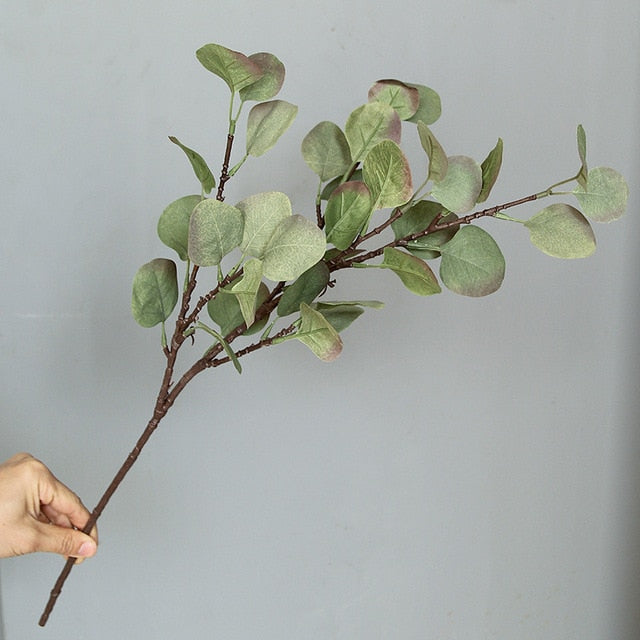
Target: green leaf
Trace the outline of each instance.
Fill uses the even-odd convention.
[[[327,183],[323,189],[321,195],[321,200],[328,200],[332,193],[342,184],[343,176],[339,176]],[[362,174],[362,169],[358,169],[350,175],[349,181],[362,182],[363,179]]]
[[[581,163],[580,171],[578,172],[577,181],[583,190],[587,191],[588,170],[586,156],[587,152],[586,133],[581,123],[577,128],[577,143],[579,156]]]
[[[210,317],[220,328],[221,334],[226,336],[242,324],[244,320],[238,297],[226,289],[222,289],[218,293],[207,305],[207,310]],[[261,331],[268,321],[268,315],[255,322],[242,333],[245,335],[251,335]],[[268,287],[262,282],[259,287],[255,306],[257,310],[268,298],[270,294]]]
[[[285,289],[279,302],[277,308],[277,315],[283,317],[298,311],[302,302],[309,304],[326,289],[329,281],[330,275],[329,269],[323,261],[320,261],[300,275],[295,282]]]
[[[262,264],[260,260],[252,259],[244,264],[242,277],[230,290],[237,298],[242,315],[247,327],[251,327],[254,323],[258,290],[260,286],[262,277]]]
[[[315,126],[304,138],[301,147],[303,157],[308,166],[318,175],[323,182],[346,173],[352,163],[349,145],[345,136],[341,129],[332,122],[324,121]]]
[[[213,329],[202,323],[198,322],[195,326],[199,329],[203,330],[215,338],[222,346],[227,355],[234,365],[234,366],[240,375],[243,371],[237,356],[223,336]]]
[[[291,203],[287,195],[281,192],[265,192],[250,196],[235,205],[242,212],[244,219],[244,228],[242,240],[240,247],[244,253],[254,257],[261,258],[272,235],[281,222],[292,215]]]
[[[198,153],[182,144],[175,136],[169,136],[169,140],[181,148],[189,160],[196,176],[202,186],[203,191],[208,194],[216,185],[215,179],[206,162]]]
[[[391,140],[384,140],[375,145],[366,156],[363,163],[363,175],[365,183],[371,192],[374,202],[373,209],[380,209],[388,207],[396,207],[405,204],[411,197],[413,193],[412,179],[408,161],[399,146]]]
[[[436,182],[443,180],[447,173],[448,169],[448,159],[442,147],[435,136],[424,122],[420,121],[416,124],[421,144],[427,155],[429,160],[428,180],[432,180]]]
[[[416,114],[420,101],[420,96],[417,89],[397,80],[391,79],[377,81],[369,90],[368,95],[369,101],[378,101],[387,104],[396,110],[401,120],[407,120]]]
[[[243,236],[243,228],[244,224],[242,214],[237,208],[216,199],[205,199],[195,207],[190,218],[188,250],[191,261],[198,266],[210,266],[220,264],[223,257],[239,246]]]
[[[345,128],[345,134],[351,150],[351,155],[353,162],[361,161],[375,145],[387,138],[399,144],[401,137],[401,121],[397,113],[391,106],[378,102],[371,102],[357,108],[349,115]]]
[[[284,65],[275,55],[265,52],[251,54],[248,59],[256,64],[262,72],[262,77],[256,81],[240,90],[240,97],[243,102],[248,101],[263,101],[271,99],[278,94],[284,82],[285,76],[285,69]]]
[[[418,295],[425,296],[441,293],[441,289],[435,276],[428,265],[422,260],[416,257],[392,247],[388,247],[384,249],[383,261],[379,266],[382,268],[387,268],[393,271],[400,279],[408,290]]]
[[[369,219],[373,210],[373,205],[369,189],[363,182],[355,181],[348,181],[336,188],[329,198],[325,211],[325,217],[327,241],[333,243],[338,249],[343,250],[347,249],[359,234]]]
[[[445,286],[456,293],[467,296],[476,297],[484,296],[494,292],[499,288],[503,280],[505,271],[505,263],[504,258],[498,246],[490,235],[481,228],[470,225],[459,230],[452,239],[441,247],[442,260],[440,266],[440,277]]]
[[[485,202],[487,199],[498,177],[501,168],[503,153],[503,142],[500,137],[497,143],[493,150],[488,155],[481,165],[482,175],[482,188],[477,198],[477,203]]]
[[[342,341],[338,333],[327,319],[320,312],[313,309],[308,304],[302,303],[300,307],[300,313],[301,321],[299,329],[292,337],[298,340],[304,344],[320,359],[327,362],[335,360],[340,354],[342,349]]]
[[[313,306],[315,310],[319,311],[338,333],[342,332],[360,316],[364,313],[364,308],[354,305],[342,305],[338,304],[330,305],[325,305],[320,302]]]
[[[297,114],[298,107],[285,101],[279,100],[262,102],[254,106],[249,113],[247,125],[246,153],[255,157],[259,157],[274,146],[278,140],[291,125]]]
[[[269,240],[262,257],[264,277],[274,281],[285,281],[294,280],[322,258],[326,249],[326,241],[324,232],[314,223],[300,215],[294,215],[281,221]]]
[[[448,169],[445,177],[441,181],[434,183],[431,194],[433,198],[439,202],[446,208],[455,213],[463,213],[471,210],[475,204],[482,188],[482,170],[479,164],[469,157],[463,156],[453,156],[448,158]]]
[[[561,203],[556,203],[544,209],[523,224],[529,229],[531,242],[539,249],[548,255],[560,258],[581,258],[589,256],[595,251],[596,243],[593,231],[588,221],[580,211],[569,205]]]
[[[596,222],[611,222],[621,217],[626,210],[629,192],[628,186],[623,176],[611,168],[603,167],[596,167],[588,172],[586,188],[579,186],[573,192],[579,203],[583,213],[588,218]]]
[[[406,83],[410,86],[416,88],[419,94],[419,105],[416,112],[408,121],[414,123],[421,121],[428,125],[435,123],[440,118],[441,112],[441,100],[439,95],[432,89],[426,86],[417,84],[412,84]]]
[[[257,64],[245,55],[217,44],[207,44],[197,50],[196,55],[201,64],[208,70],[224,80],[230,89],[232,93],[239,91],[245,87],[254,83],[262,77],[263,71]]]
[[[425,231],[437,216],[444,211],[441,204],[436,202],[423,200],[416,203],[391,225],[396,239],[401,239]],[[405,248],[414,255],[424,260],[440,257],[439,247],[450,240],[459,228],[454,226],[443,230],[431,233],[424,237],[409,242]],[[441,218],[440,222],[447,222],[457,219],[456,214],[448,213]]]
[[[177,271],[175,263],[171,260],[161,258],[157,258],[143,265],[136,274],[133,281],[131,308],[134,319],[142,326],[148,328],[164,322],[171,314],[178,300],[178,292]]]
[[[188,195],[177,200],[168,205],[164,210],[159,219],[157,227],[157,232],[160,239],[165,245],[175,250],[182,261],[188,260],[188,243],[189,223],[192,211],[195,207],[203,198],[199,195]]]

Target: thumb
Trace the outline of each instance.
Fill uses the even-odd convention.
[[[97,550],[97,544],[95,540],[88,535],[78,530],[73,529],[52,524],[45,524],[37,521],[35,524],[37,532],[35,543],[35,551],[52,552],[68,557],[87,558],[93,556]]]

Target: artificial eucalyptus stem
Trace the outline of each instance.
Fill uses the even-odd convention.
[[[140,268],[133,281],[132,314],[141,327],[161,325],[166,366],[150,420],[96,506],[82,531],[89,533],[157,427],[189,382],[202,371],[232,362],[240,374],[239,358],[266,347],[297,339],[323,361],[332,361],[342,352],[341,332],[369,307],[381,308],[379,301],[327,301],[322,297],[336,286],[331,274],[347,268],[391,269],[409,291],[422,297],[441,293],[440,283],[457,294],[475,297],[488,295],[500,288],[505,270],[504,256],[490,234],[472,223],[486,217],[515,221],[501,212],[557,193],[553,189],[574,180],[579,184],[573,193],[584,212],[562,202],[548,207],[521,224],[529,231],[531,242],[546,254],[562,258],[584,258],[595,250],[595,239],[588,219],[605,223],[619,218],[626,208],[628,189],[622,176],[606,166],[587,170],[585,132],[578,126],[578,151],[583,166],[574,178],[557,183],[545,191],[468,214],[487,199],[502,164],[502,139],[481,164],[466,156],[448,157],[428,126],[440,116],[439,96],[429,88],[386,79],[373,84],[368,102],[352,111],[343,130],[327,120],[314,127],[302,142],[303,160],[321,178],[315,200],[315,222],[294,214],[287,194],[274,191],[251,195],[233,206],[225,203],[225,186],[249,156],[259,157],[271,148],[292,122],[298,107],[275,99],[284,79],[284,65],[270,53],[246,55],[212,43],[195,52],[203,67],[225,81],[231,91],[228,133],[216,197],[206,197],[215,187],[215,179],[202,156],[170,137],[186,154],[200,183],[201,195],[180,197],[165,209],[158,224],[158,234],[163,243],[175,251],[186,266],[181,300],[171,340],[166,339],[165,324],[178,304],[179,290],[175,261],[158,257]],[[414,192],[409,162],[400,147],[401,120],[416,125],[430,168],[422,186]],[[214,338],[214,343],[174,381],[177,354],[188,337],[194,344],[197,330]],[[257,101],[247,118],[247,152],[239,163],[229,170],[237,122],[244,101]],[[55,583],[39,624],[44,627],[76,559],[69,558]],[[200,268],[217,268],[217,286],[194,299]],[[264,329],[259,339],[234,351],[232,343]],[[240,257],[226,273],[221,261],[237,249]],[[384,221],[368,230],[375,212],[390,211]],[[205,310],[219,330],[204,323],[199,317]],[[438,259],[440,281],[427,262]],[[238,93],[241,101],[235,119],[232,105]],[[382,233],[392,230],[395,239],[382,241]],[[433,187],[426,196],[418,195],[429,181]],[[366,263],[383,255],[380,264]],[[271,336],[277,321],[284,325]]]

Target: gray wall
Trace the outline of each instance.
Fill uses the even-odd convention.
[[[376,298],[388,303],[346,331],[343,357],[329,366],[314,359],[302,345],[289,343],[246,360],[241,378],[230,368],[207,373],[187,388],[100,521],[100,555],[73,572],[47,628],[35,625],[62,560],[46,554],[2,561],[2,596],[6,640],[134,638],[264,638],[345,639],[564,638],[632,640],[640,636],[640,573],[638,309],[640,6],[636,0],[484,1],[337,2],[86,2],[26,0],[0,3],[1,167],[0,456],[26,449],[41,458],[92,507],[149,418],[162,366],[157,332],[140,329],[129,316],[130,281],[139,264],[166,252],[154,235],[157,217],[168,202],[195,189],[190,169],[166,135],[176,135],[214,158],[222,152],[227,89],[195,62],[194,49],[210,41],[244,51],[273,51],[286,63],[289,76],[281,97],[301,106],[298,119],[283,141],[263,162],[253,160],[229,189],[230,202],[266,188],[287,191],[299,212],[312,215],[315,180],[299,157],[299,141],[321,119],[342,123],[376,78],[393,77],[430,84],[443,96],[444,114],[435,131],[449,152],[482,158],[500,135],[506,142],[505,165],[492,204],[535,192],[577,170],[574,131],[580,121],[588,132],[591,165],[613,165],[630,180],[630,211],[622,222],[596,228],[600,249],[586,261],[564,262],[545,257],[528,245],[525,230],[496,222],[485,225],[501,244],[509,265],[503,289],[487,299],[469,300],[450,293],[422,300],[399,288],[393,274],[362,272],[344,278],[334,296]]]

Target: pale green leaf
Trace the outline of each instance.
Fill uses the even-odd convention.
[[[350,147],[353,162],[362,161],[371,149],[382,140],[389,139],[399,144],[401,137],[401,121],[397,113],[391,106],[378,102],[371,102],[357,108],[349,115],[345,128],[345,134]]]
[[[419,105],[416,112],[408,121],[414,123],[421,121],[428,125],[435,123],[440,118],[441,112],[441,100],[438,94],[432,89],[423,85],[406,83],[410,86],[417,89],[419,94]]]
[[[482,170],[479,164],[471,158],[464,156],[453,156],[448,158],[448,169],[444,178],[433,185],[431,195],[447,209],[455,213],[464,213],[470,211],[475,204],[482,188]]]
[[[263,101],[271,99],[278,94],[284,82],[285,76],[285,69],[284,65],[275,55],[265,52],[250,54],[249,59],[259,67],[263,75],[256,81],[240,90],[240,97],[242,101]]]
[[[289,286],[285,288],[277,307],[277,315],[282,317],[298,311],[302,302],[309,304],[326,289],[330,276],[329,270],[327,266],[323,261],[320,261],[308,269],[302,274]]]
[[[569,205],[561,203],[557,203],[549,206],[524,223],[529,230],[531,242],[538,248],[548,255],[560,258],[581,258],[589,256],[595,251],[596,243],[593,231],[588,221],[580,211]]]
[[[363,178],[371,193],[374,202],[373,209],[380,209],[388,207],[396,207],[406,203],[411,197],[413,193],[412,179],[408,161],[399,146],[391,140],[384,140],[375,145],[366,156],[363,163]]]
[[[336,188],[329,198],[325,211],[325,217],[327,240],[339,249],[343,250],[349,247],[361,231],[369,219],[373,210],[373,205],[369,188],[361,181],[349,181]]]
[[[226,336],[242,324],[244,320],[238,297],[226,289],[222,289],[217,294],[207,305],[207,310],[210,317],[220,328],[221,334]],[[255,322],[242,333],[249,336],[262,330],[268,321],[268,315]],[[255,304],[256,310],[266,301],[270,294],[268,287],[262,282],[258,289],[257,299]]]
[[[349,145],[343,132],[335,123],[324,121],[315,126],[304,138],[301,147],[303,157],[308,166],[318,175],[323,182],[346,173],[352,163]]]
[[[364,313],[364,308],[354,305],[326,305],[322,303],[316,303],[313,308],[321,313],[338,333],[342,332],[360,316]]]
[[[261,156],[275,145],[278,140],[291,125],[297,114],[298,107],[280,99],[267,102],[262,102],[256,105],[250,110],[247,123],[246,153],[255,157]]]
[[[188,250],[191,261],[198,266],[210,266],[220,264],[223,257],[240,245],[243,235],[243,229],[244,223],[242,214],[237,208],[216,199],[205,199],[195,207],[190,218]]]
[[[378,266],[392,270],[400,279],[408,290],[418,295],[425,296],[441,293],[441,289],[435,276],[428,265],[422,260],[416,257],[392,247],[387,247],[384,250],[383,262]]]
[[[482,175],[482,188],[477,198],[477,203],[485,202],[497,180],[502,165],[503,149],[503,141],[499,137],[497,144],[488,155],[481,165]]]
[[[577,142],[578,152],[581,163],[580,170],[577,177],[577,181],[583,190],[587,190],[588,171],[587,160],[587,150],[586,133],[581,123],[577,128]]]
[[[215,179],[206,162],[198,153],[182,144],[176,137],[170,135],[169,140],[181,148],[184,152],[191,164],[197,178],[200,182],[204,193],[210,193],[216,184]]]
[[[586,188],[579,186],[574,190],[574,194],[578,201],[582,211],[586,217],[596,222],[611,222],[621,217],[626,210],[629,193],[628,186],[623,176],[611,168],[603,167],[597,167],[588,171]]]
[[[302,303],[300,307],[300,327],[293,337],[304,344],[320,359],[327,362],[335,360],[340,354],[342,350],[342,341],[338,333],[327,319],[320,312],[313,309],[308,304]]]
[[[447,173],[448,169],[448,159],[444,150],[435,136],[424,122],[420,121],[416,124],[421,144],[427,155],[429,160],[428,179],[437,182],[443,180]]]
[[[264,277],[274,281],[285,281],[294,280],[322,258],[326,249],[326,240],[324,232],[314,223],[300,215],[294,215],[281,221],[269,240],[262,256]]]
[[[188,245],[189,223],[192,212],[194,208],[203,198],[198,195],[189,195],[181,198],[169,204],[164,210],[159,219],[157,227],[157,232],[159,237],[164,244],[176,251],[181,260],[186,261],[188,258]]]
[[[328,200],[332,193],[342,184],[343,176],[339,176],[327,183],[324,187],[321,193],[321,200]],[[357,182],[362,182],[363,179],[362,174],[362,169],[360,168],[350,174],[350,181]]]
[[[467,296],[476,297],[488,295],[498,289],[503,281],[505,270],[505,263],[504,258],[498,246],[490,235],[479,227],[470,225],[459,230],[450,241],[442,245],[440,249],[442,256],[440,267],[440,277],[445,286],[456,293]]]
[[[260,260],[256,259],[252,259],[244,264],[243,269],[243,274],[240,280],[232,286],[231,291],[237,298],[243,318],[247,327],[251,327],[254,322],[255,316],[257,297],[262,277],[262,264]]]
[[[427,229],[437,216],[443,212],[443,207],[440,203],[422,200],[416,203],[398,219],[392,223],[391,227],[397,239],[407,238],[415,234],[419,234]],[[424,260],[440,257],[439,247],[450,240],[457,231],[458,227],[453,226],[446,229],[430,233],[426,236],[409,241],[405,248],[414,255]],[[447,212],[440,220],[440,222],[449,222],[458,218],[455,214]]]
[[[242,372],[242,368],[240,364],[239,359],[226,340],[222,335],[210,327],[201,322],[196,322],[195,328],[203,330],[216,339],[221,344],[229,359],[233,363],[235,368],[240,375]],[[207,353],[211,350],[209,349]]]
[[[417,89],[397,80],[392,79],[378,80],[369,90],[368,95],[369,101],[378,101],[387,104],[396,110],[401,120],[407,120],[414,116],[420,103],[420,96]]]
[[[143,327],[152,327],[165,321],[171,314],[178,300],[178,292],[177,271],[175,263],[171,260],[161,258],[157,258],[143,265],[137,272],[133,281],[131,307],[134,319]]]
[[[236,92],[249,85],[254,83],[262,77],[263,73],[259,66],[248,57],[240,52],[234,51],[214,43],[205,45],[196,51],[196,55],[201,64],[208,70],[224,80],[232,92]]]
[[[250,196],[235,205],[242,212],[244,219],[244,228],[241,246],[242,251],[251,256],[261,258],[272,235],[281,222],[292,215],[291,203],[287,195],[281,192],[265,192]]]

